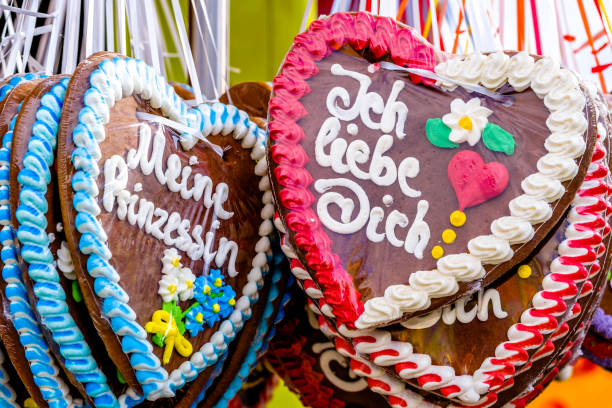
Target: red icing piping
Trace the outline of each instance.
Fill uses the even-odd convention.
[[[315,198],[308,189],[314,179],[302,168],[309,158],[299,143],[306,136],[296,122],[307,113],[298,100],[311,90],[305,81],[318,73],[315,63],[346,43],[359,51],[369,45],[374,55],[379,56],[389,53],[394,63],[433,70],[435,59],[433,48],[423,42],[408,28],[398,27],[391,18],[377,17],[362,12],[357,14],[338,13],[325,20],[316,20],[308,31],[297,36],[292,49],[286,57],[281,74],[274,79],[274,96],[270,102],[270,155],[276,166],[273,172],[279,185],[278,198],[287,211],[284,222],[294,236],[294,242],[305,255],[308,269],[312,271],[337,322],[353,329],[354,323],[363,311],[363,304],[350,276],[342,266],[339,258],[331,250],[331,240],[323,230],[317,216],[311,208]],[[492,390],[503,387],[515,372],[514,366],[527,363],[527,349],[540,346],[543,340],[542,334],[557,327],[555,316],[567,309],[563,298],[576,289],[575,282],[584,280],[588,274],[585,264],[597,265],[596,254],[591,245],[597,238],[585,240],[571,240],[570,247],[586,249],[586,254],[572,257],[564,256],[559,259],[562,264],[577,266],[579,273],[570,275],[553,274],[551,277],[567,283],[567,287],[559,291],[543,291],[547,298],[556,302],[556,306],[540,313],[548,322],[531,326],[520,324],[517,328],[532,335],[528,340],[504,343],[504,347],[517,353],[505,359],[491,359],[501,367],[488,372],[490,378],[487,382]],[[595,215],[595,221],[578,224],[577,228],[599,234],[599,229],[610,230],[601,214],[602,206],[596,204],[575,209],[578,213]],[[610,187],[602,181],[595,187],[579,191],[580,196],[598,196],[609,193]],[[586,180],[601,178],[608,172],[604,165],[599,165],[597,170],[589,173]],[[489,406],[497,400],[496,392],[490,392],[481,406]],[[426,374],[416,379],[424,385],[435,385],[433,379]],[[400,373],[407,361],[395,364],[396,371]],[[373,341],[369,338],[356,337],[352,342]],[[355,352],[346,341],[345,350]],[[403,406],[394,399],[394,406]],[[336,337],[336,348],[340,346]],[[412,81],[420,82],[418,77]]]
[[[411,29],[398,26],[393,19],[385,17],[375,17],[368,13],[361,12],[356,14],[336,13],[328,18],[314,21],[308,30],[295,38],[293,47],[286,57],[281,72],[274,80],[274,95],[269,104],[269,129],[272,142],[270,148],[271,159],[276,163],[273,173],[280,186],[278,198],[287,211],[284,222],[294,234],[294,242],[305,255],[308,267],[313,272],[338,322],[354,329],[354,323],[362,313],[364,306],[350,276],[343,267],[339,257],[332,252],[330,239],[324,231],[316,215],[311,208],[315,199],[309,188],[313,181],[312,176],[302,167],[310,159],[299,143],[306,135],[296,122],[307,113],[299,99],[311,91],[306,80],[319,73],[315,63],[328,55],[334,50],[348,44],[356,50],[367,48],[378,58],[389,55],[395,64],[433,71],[436,62],[433,47],[424,43]],[[413,82],[428,82],[417,76],[411,75]]]

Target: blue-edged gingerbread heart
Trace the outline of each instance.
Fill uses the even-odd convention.
[[[266,171],[264,131],[248,120],[247,114],[233,107],[218,103],[189,109],[160,75],[140,61],[102,52],[81,63],[72,77],[65,98],[58,139],[57,166],[62,212],[66,236],[80,290],[110,357],[127,383],[140,395],[149,400],[178,396],[185,384],[210,373],[208,369],[226,352],[228,346],[250,317],[269,268],[271,221],[273,210]]]

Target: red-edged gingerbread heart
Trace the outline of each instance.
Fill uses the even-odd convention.
[[[336,348],[364,363],[373,364],[365,375],[378,379],[380,367],[391,367],[395,377],[387,381],[387,392],[395,387],[397,378],[442,397],[441,405],[469,403],[484,406],[511,400],[524,391],[525,381],[545,380],[562,355],[580,340],[579,328],[590,316],[580,310],[590,309],[601,284],[601,268],[606,260],[607,160],[603,134],[594,155],[596,133],[593,95],[574,75],[548,59],[521,53],[474,54],[466,57],[434,61],[435,52],[408,30],[387,19],[341,13],[315,22],[307,32],[298,36],[275,83],[270,108],[269,163],[278,212],[278,225],[285,233],[285,252],[293,259],[292,270],[329,322],[328,329],[337,335]],[[401,65],[413,76],[423,72],[412,70],[411,58],[429,53],[437,87],[430,88],[411,82]],[[472,341],[471,331],[482,333],[484,341]],[[509,389],[515,376],[519,387],[502,394],[499,389]],[[549,283],[567,281],[568,288]]]

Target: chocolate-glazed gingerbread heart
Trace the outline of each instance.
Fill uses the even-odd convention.
[[[259,179],[266,167],[263,146],[264,133],[235,107],[216,104],[190,109],[176,96],[172,87],[151,68],[135,60],[107,54],[99,54],[81,63],[72,78],[66,94],[60,126],[57,163],[61,203],[66,235],[83,297],[111,357],[129,384],[140,383],[145,398],[151,400],[174,396],[177,390],[200,375],[208,375],[211,367],[224,352],[249,317],[264,275],[268,272],[267,261],[273,211],[269,196],[267,178]]]
[[[317,21],[308,32],[298,36],[276,81],[270,107],[270,172],[281,216],[299,258],[321,288],[340,323],[365,329],[405,319],[443,305],[492,282],[530,255],[563,216],[586,172],[595,139],[593,109],[572,73],[554,64],[551,59],[534,59],[525,53],[480,55],[437,62],[432,48],[392,21],[361,14],[344,14]],[[497,171],[474,175],[482,180],[459,192],[470,197],[457,196],[447,176],[448,163],[467,150],[480,158],[479,173],[492,161]],[[371,63],[383,60],[436,71],[445,79],[440,88],[411,83],[406,72]],[[468,92],[456,84],[468,82],[496,91]],[[507,169],[508,183],[501,179]]]
[[[84,306],[65,239],[57,190],[57,180],[54,163],[55,150],[57,142],[57,130],[62,110],[62,104],[69,77],[54,76],[43,80],[23,102],[13,131],[9,179],[11,216],[18,240],[18,258],[25,284],[48,341],[60,364],[69,374],[70,381],[89,402],[98,406],[111,406],[118,403],[116,397],[121,396],[128,389],[117,377],[117,370],[105,351],[103,343],[97,335],[88,312]],[[57,321],[65,322],[58,327]]]
[[[603,246],[601,243],[601,231],[597,230],[604,227],[605,222],[602,217],[600,226],[598,215],[606,208],[605,197],[600,195],[606,191],[605,185],[595,181],[596,179],[600,179],[607,174],[607,166],[601,164],[593,168],[594,173],[590,177],[583,193],[582,200],[576,203],[579,214],[583,214],[592,213],[595,218],[597,227],[593,224],[585,229],[581,223],[589,223],[575,214],[572,216],[570,225],[571,235],[564,241],[557,241],[559,253],[563,256],[551,264],[551,273],[547,273],[548,279],[566,279],[564,275],[572,276],[571,291],[571,295],[568,293],[564,294],[562,298],[556,301],[556,305],[563,309],[552,314],[541,301],[537,301],[538,297],[545,296],[548,300],[551,295],[557,299],[562,293],[550,286],[542,286],[543,282],[549,285],[546,281],[542,279],[543,275],[534,280],[534,285],[535,292],[532,292],[532,298],[527,298],[518,302],[524,302],[514,313],[514,317],[509,319],[510,322],[514,321],[513,330],[519,329],[517,333],[518,337],[511,337],[502,344],[492,340],[490,345],[495,351],[496,356],[490,359],[481,360],[485,357],[485,354],[479,354],[480,359],[479,362],[484,364],[481,370],[477,370],[469,382],[462,382],[468,380],[463,376],[459,376],[453,379],[454,374],[460,374],[461,370],[457,373],[455,371],[459,366],[454,366],[451,372],[443,362],[441,366],[433,366],[426,368],[433,362],[425,358],[434,358],[426,353],[423,355],[417,353],[413,354],[412,344],[403,340],[402,338],[394,337],[384,330],[368,332],[369,331],[357,331],[353,332],[343,325],[344,324],[350,327],[350,319],[341,320],[347,315],[339,316],[347,311],[347,307],[341,308],[340,313],[337,313],[336,302],[338,299],[326,295],[325,290],[330,283],[335,284],[339,287],[348,288],[348,284],[339,270],[335,270],[331,278],[323,273],[321,269],[315,269],[316,274],[303,267],[298,260],[294,260],[294,271],[297,277],[303,281],[307,294],[313,298],[317,298],[322,311],[330,318],[337,319],[333,324],[339,328],[339,334],[345,338],[350,337],[354,346],[360,353],[364,353],[370,357],[375,363],[385,366],[393,367],[398,374],[405,380],[409,380],[413,378],[418,380],[418,386],[424,387],[428,390],[437,390],[445,396],[450,398],[457,397],[466,402],[474,403],[480,398],[477,395],[484,397],[488,389],[493,391],[514,375],[515,365],[518,369],[522,365],[528,362],[528,357],[540,349],[542,343],[552,332],[555,326],[563,324],[565,319],[569,317],[568,311],[575,302],[571,298],[576,299],[580,292],[582,283],[589,272],[595,273],[599,271],[599,268],[591,270],[590,265],[597,257],[597,253]],[[426,134],[427,140],[433,146],[448,149],[456,147],[450,144],[452,143],[456,145],[460,140],[451,134],[452,132],[453,120],[458,119],[457,122],[463,120],[465,127],[469,127],[469,124],[463,116],[446,118],[446,113],[439,121],[433,121],[426,124],[424,133]],[[481,136],[486,148],[490,150],[506,156],[511,156],[516,154],[517,150],[516,135],[508,140],[508,132],[503,128],[493,127],[489,126],[489,130],[485,132],[486,125],[485,123]],[[471,103],[475,113],[472,121],[472,126],[482,126],[482,116],[487,115],[487,117],[494,115],[481,109],[480,104],[471,100],[463,105],[451,107],[451,113],[455,113],[459,112],[463,109],[464,114]],[[342,31],[341,29],[334,31],[334,28],[342,27],[344,22],[341,18],[331,19],[329,27],[324,23],[318,24],[312,31],[318,32],[319,29],[324,34],[330,34],[324,31],[328,29],[341,37],[340,32],[346,33],[350,33],[350,29]],[[457,75],[461,74],[461,69],[469,65],[482,60],[484,56],[473,55],[464,60],[453,62],[455,70],[450,69],[449,75]],[[324,268],[328,266],[325,262],[334,260],[323,257],[316,247],[309,247],[308,257],[307,261],[323,261],[323,263],[318,264],[317,268]],[[301,229],[299,231],[295,233],[296,241],[289,239],[285,240],[293,246],[297,241],[297,245],[303,244],[307,245],[312,236],[309,236],[309,228]],[[585,105],[591,107],[592,103],[591,98],[583,94],[583,92],[578,86],[577,80],[572,83],[576,86],[575,92],[571,92],[571,96],[565,93],[566,102],[571,101],[574,96],[582,97]],[[292,156],[285,156],[279,155],[281,164],[294,165],[304,163],[304,157],[292,152]],[[520,65],[516,60],[522,58],[529,68],[530,64],[532,69],[539,64],[544,65],[543,61],[534,63],[527,54],[516,54],[514,62],[511,59],[509,64]],[[285,67],[289,71],[295,74],[294,68],[305,61],[300,54]],[[525,84],[525,80],[519,81],[519,73],[510,79],[511,85],[521,89]],[[542,311],[548,316],[546,322],[553,324],[551,328],[547,328],[545,324],[541,324],[541,320],[535,319],[529,320],[530,312],[532,317],[539,316],[542,318]],[[302,140],[303,135],[300,136],[300,132],[298,128],[289,126],[290,130],[288,134],[295,138],[291,140]],[[367,32],[367,16],[361,15],[361,20],[358,14],[355,24],[356,28],[359,24],[362,30],[365,24]],[[303,226],[300,222],[312,220],[296,216],[286,223],[291,228],[290,222],[295,222],[294,226]],[[278,130],[280,135],[291,116],[283,116],[281,112],[281,118]],[[288,93],[294,91],[297,95],[302,89],[299,83],[287,84],[289,90]],[[471,132],[467,132],[468,129],[463,129],[467,131],[458,136],[464,137],[467,143],[474,142]],[[292,180],[304,181],[308,185],[308,179],[304,177],[304,173],[300,173],[296,170],[296,175]],[[579,239],[574,231],[575,227],[592,237],[587,239],[583,237]],[[439,131],[442,126],[440,126],[440,120],[445,126],[444,120],[447,119],[449,129],[441,136]],[[549,107],[554,110],[554,97],[545,98],[546,105],[545,110]],[[521,336],[527,336],[530,342],[535,339],[535,344],[525,344],[521,345],[519,340]],[[284,179],[280,179],[279,183],[283,185],[286,191],[292,188],[286,187],[292,179],[289,177]],[[549,233],[540,237],[540,245],[544,245],[549,239],[553,235]],[[308,47],[298,49],[302,52],[309,47],[311,51],[322,43],[308,43]],[[547,149],[551,148],[553,143],[553,139],[558,139],[558,135],[553,134],[545,147]],[[380,27],[383,32],[389,32],[388,23],[381,23]],[[515,302],[517,296],[511,289],[507,293],[511,296],[508,298]],[[467,342],[471,342],[470,331],[465,331],[463,336]],[[455,237],[451,234],[449,239],[449,234],[442,234],[442,239],[452,241]],[[470,383],[476,387],[477,394],[472,394],[468,391],[471,387]],[[289,191],[284,198],[295,198],[294,191]],[[538,160],[537,166],[540,171],[545,168],[545,163],[542,163]],[[377,67],[373,65],[367,73],[377,73]],[[298,201],[291,202],[291,206],[298,207],[303,204]],[[328,243],[321,239],[318,243],[323,249]],[[587,112],[589,120],[594,118],[593,112],[589,109]],[[315,60],[322,58],[327,53],[323,52],[316,55]],[[338,43],[338,38],[335,38],[335,43],[331,40],[330,45],[335,48]],[[272,138],[274,138],[274,121],[270,126]],[[576,270],[571,267],[564,266],[567,261],[576,266]],[[350,354],[352,347],[350,344],[346,344],[346,351]],[[564,220],[565,213],[560,213],[556,219]],[[347,293],[351,292],[343,291],[343,298],[346,305]],[[463,358],[462,353],[458,351],[453,355]],[[461,218],[451,217],[451,221],[461,221]],[[525,311],[529,306],[531,308],[525,316],[521,312]],[[588,135],[590,140],[594,140],[594,136],[592,132]],[[553,252],[557,250],[553,245],[552,251],[555,258],[559,257]],[[588,256],[582,257],[582,251],[587,251]],[[538,212],[537,207],[532,210],[532,215]],[[503,352],[505,347],[512,351],[508,353]],[[579,166],[585,170],[587,166],[583,163]],[[294,251],[293,256],[299,256],[299,251]],[[412,295],[409,290],[405,290],[407,296]],[[299,183],[290,186],[293,188],[299,187]],[[484,290],[496,287],[487,285]],[[301,67],[307,66],[309,70],[313,66],[306,64]],[[593,129],[593,124],[589,124],[589,131]],[[381,39],[376,39],[375,43],[380,44]],[[538,84],[535,84],[534,89],[540,89]],[[297,116],[300,115],[299,111],[293,111]],[[518,351],[520,358],[517,359],[515,355]],[[595,182],[595,189],[589,191]],[[439,70],[446,69],[446,66],[441,66]],[[313,72],[307,70],[297,71],[298,72]],[[582,183],[583,176],[581,176],[578,181]],[[375,24],[380,23],[381,19],[377,19]],[[602,155],[597,158],[593,158],[601,161]],[[426,273],[422,273],[425,278],[429,277]],[[518,105],[516,98],[513,106]],[[561,73],[560,76],[567,76],[566,73]],[[311,92],[304,99],[315,93]],[[356,279],[356,286],[361,282]],[[521,315],[521,322],[516,320]],[[449,341],[450,346],[454,346],[453,342]],[[393,309],[389,307],[390,313],[393,313]],[[305,39],[309,37],[305,35],[301,38]],[[523,262],[525,263],[531,258],[529,257]],[[355,267],[359,268],[359,263],[356,263]],[[288,153],[288,150],[283,150],[283,153]],[[396,333],[400,333],[403,331],[399,329]],[[487,284],[486,278],[482,283]],[[504,333],[503,327],[499,332]],[[486,85],[484,79],[481,84]],[[435,274],[430,274],[433,278],[435,278]],[[601,190],[598,186],[602,187],[603,191],[596,191]],[[548,263],[552,260],[549,256]],[[453,100],[453,104],[459,104]],[[342,146],[339,142],[336,146]],[[599,196],[593,202],[593,198]],[[481,205],[485,205],[489,202],[485,202]],[[512,211],[518,211],[515,207]],[[462,289],[460,286],[459,292],[460,294]],[[364,54],[369,55],[367,50]],[[558,97],[563,93],[555,95]],[[381,304],[386,305],[383,300]],[[527,188],[525,185],[520,188]],[[438,357],[442,356],[437,352]],[[308,88],[309,92],[313,88]],[[504,161],[502,159],[494,161]],[[281,218],[283,217],[281,208]],[[524,357],[520,354],[524,352]],[[475,146],[479,145],[476,141]],[[385,33],[380,35],[384,37]],[[494,56],[488,58],[497,58]],[[337,150],[342,147],[336,147]],[[535,303],[531,305],[532,300]],[[299,123],[304,120],[300,119]],[[337,214],[342,215],[339,211]],[[306,113],[302,110],[302,114]],[[590,161],[590,153],[588,155]],[[549,156],[546,160],[550,160]],[[409,329],[406,333],[410,333]],[[498,344],[501,348],[497,348]],[[524,346],[528,346],[525,350]],[[494,133],[496,136],[492,137]]]
[[[9,169],[10,149],[13,131],[22,102],[36,87],[43,80],[31,75],[11,78],[0,90],[4,97],[1,104],[0,121],[0,134],[2,138],[2,145],[0,149],[0,176],[2,180],[0,188],[5,199],[0,203],[0,214],[2,253],[2,279],[0,279],[0,296],[2,300],[3,311],[0,315],[2,322],[0,334],[11,363],[15,366],[21,380],[36,404],[40,406],[59,404],[63,406],[72,403],[71,391],[78,395],[75,390],[70,390],[66,376],[70,373],[59,369],[51,351],[52,345],[47,343],[43,334],[44,330],[36,320],[36,312],[31,305],[18,263],[14,240],[14,231],[11,226],[9,202]]]
[[[542,378],[549,370],[550,361],[557,361],[567,347],[575,346],[576,334],[587,325],[597,299],[610,259],[607,247],[610,229],[603,216],[607,203],[594,201],[590,198],[595,191],[606,192],[607,171],[604,166],[608,160],[606,156],[608,141],[604,132],[600,132],[599,139],[585,183],[578,192],[578,197],[568,216],[570,223],[564,221],[558,232],[539,250],[533,263],[518,268],[518,274],[505,283],[489,286],[474,309],[458,303],[427,317],[411,319],[409,327],[430,326],[432,318],[445,321],[425,330],[392,331],[396,346],[388,342],[385,350],[385,341],[381,334],[376,335],[382,346],[371,345],[370,352],[375,361],[385,365],[384,360],[393,351],[403,353],[397,340],[410,341],[416,351],[428,348],[434,361],[438,361],[434,356],[452,359],[454,355],[468,364],[488,346],[490,353],[494,348],[497,358],[492,366],[485,360],[483,367],[489,365],[489,374],[498,372],[500,383],[492,377],[488,382],[505,391],[500,394],[496,391],[485,396],[478,406],[500,406],[516,396],[524,387]],[[585,266],[584,273],[576,273],[569,269],[560,275],[559,262],[563,263],[579,261]],[[488,323],[475,323],[481,327],[470,327],[469,319],[477,318],[482,321],[481,310],[486,312],[492,299],[494,316],[490,317]],[[585,225],[597,226],[599,232],[588,239],[586,235],[576,241],[575,230],[586,232]],[[499,368],[502,363],[516,366],[515,376],[510,377],[495,369],[496,364]],[[513,280],[521,286],[521,281],[527,281],[525,288],[533,285],[531,295],[525,296],[524,290],[517,290],[508,286]],[[581,239],[586,245],[587,253],[578,252],[573,255],[574,261],[567,258],[567,247],[580,248]],[[520,305],[510,316],[498,316],[507,312],[501,306],[508,302]],[[498,335],[507,331],[513,333],[514,340],[498,345]],[[446,396],[452,395],[452,386],[444,373],[443,380],[445,386],[439,391]],[[518,312],[522,323],[509,329],[502,321],[517,321]],[[452,347],[444,350],[444,357],[432,344],[446,344]],[[419,379],[419,385],[431,383],[426,370]],[[556,260],[548,266],[548,262],[556,256],[557,249],[566,256]],[[550,285],[551,281],[564,282],[565,287],[561,286],[555,290]],[[544,266],[547,278],[542,280],[540,265]],[[459,367],[455,361],[452,365],[462,373],[466,366]],[[531,303],[534,307],[527,312],[520,314]],[[398,373],[403,369],[401,364],[395,364]],[[447,332],[452,335],[444,338],[439,335]],[[495,297],[485,295],[491,291],[495,292]],[[361,338],[368,339],[367,333],[361,333]],[[601,237],[605,237],[606,246],[601,242]],[[537,287],[539,292],[530,300]],[[480,348],[469,348],[473,344],[477,344]],[[548,290],[542,290],[542,281]],[[557,273],[550,273],[554,266]],[[568,227],[571,233],[565,237]],[[548,299],[543,305],[541,299]],[[500,302],[496,303],[498,293]],[[572,281],[566,280],[573,275]]]

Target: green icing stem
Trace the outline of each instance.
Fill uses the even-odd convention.
[[[124,384],[126,384],[126,382],[124,378],[118,369],[116,371],[116,375],[119,382],[119,383]]]

